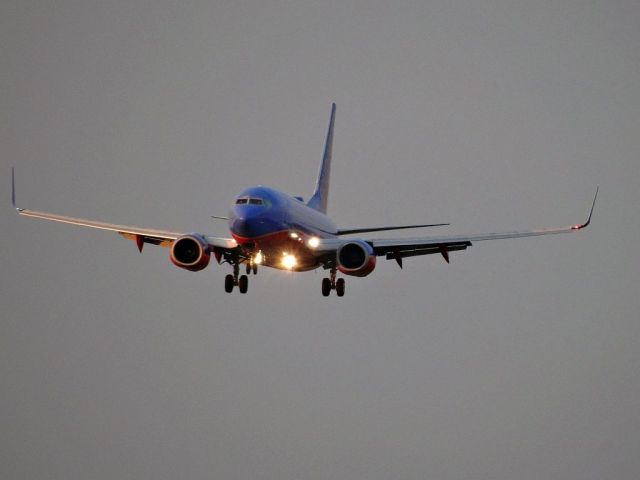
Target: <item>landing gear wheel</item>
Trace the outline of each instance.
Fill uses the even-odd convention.
[[[253,264],[252,268],[254,276],[255,275],[257,275],[258,270],[258,266],[257,264]]]
[[[330,292],[332,288],[331,282],[329,278],[323,278],[322,281],[322,295],[326,297],[329,296]]]
[[[242,275],[239,279],[238,284],[239,290],[241,294],[245,294],[247,292],[248,288],[248,278],[246,275]]]
[[[246,274],[249,275],[251,273],[252,269],[252,267],[250,263],[247,263],[246,266]]]
[[[337,296],[340,297],[344,296],[345,290],[345,281],[343,278],[339,278],[336,282],[336,283],[335,287]]]
[[[233,275],[229,274],[225,276],[225,290],[227,293],[231,293],[234,287],[234,280]]]

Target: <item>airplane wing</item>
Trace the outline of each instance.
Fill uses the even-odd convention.
[[[386,259],[394,259],[402,269],[402,259],[406,257],[434,254],[441,254],[448,263],[449,261],[449,252],[465,250],[475,242],[489,240],[517,238],[576,232],[585,228],[590,224],[598,192],[597,188],[589,215],[585,223],[566,227],[531,230],[463,235],[437,236],[431,236],[411,238],[367,239],[361,239],[370,245],[377,256],[386,256]],[[327,254],[332,251],[336,251],[340,246],[354,240],[333,238],[331,239],[321,239],[315,250],[320,254]]]
[[[19,215],[86,227],[116,232],[127,239],[136,241],[139,250],[142,250],[142,244],[147,243],[164,247],[170,247],[176,239],[189,233],[183,233],[171,231],[151,229],[142,227],[114,224],[82,218],[65,216],[51,213],[21,208],[16,206],[15,195],[15,185],[14,172],[12,168],[12,204]],[[226,238],[202,235],[212,248],[222,252],[231,251],[237,248],[237,243],[231,238]]]

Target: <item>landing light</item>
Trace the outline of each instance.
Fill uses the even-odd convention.
[[[262,251],[258,251],[253,260],[255,264],[260,265],[263,261],[263,256],[261,252]]]
[[[281,262],[282,266],[288,270],[290,270],[294,268],[297,264],[297,260],[295,256],[285,253],[283,253],[283,257]]]
[[[298,239],[299,235],[295,232],[291,232],[290,235],[291,238],[294,239]]]
[[[309,247],[313,248],[317,248],[319,245],[320,241],[318,237],[311,237],[308,241],[307,243]]]

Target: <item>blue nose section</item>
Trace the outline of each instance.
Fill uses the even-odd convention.
[[[230,224],[231,231],[236,235],[247,238],[255,238],[264,236],[282,230],[283,226],[277,221],[264,214],[264,210],[248,206],[237,206],[234,210],[233,218]]]
[[[254,237],[257,231],[258,230],[254,224],[256,223],[255,220],[251,219],[235,218],[231,223],[231,230],[233,233],[242,237]]]

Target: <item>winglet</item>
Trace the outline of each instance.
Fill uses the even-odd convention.
[[[584,224],[580,225],[576,225],[572,228],[575,230],[579,230],[585,228],[590,224],[595,205],[599,189],[599,187],[597,186],[590,213],[587,220]]]
[[[19,213],[22,209],[16,206],[15,195],[15,180],[14,167],[12,167],[12,188],[11,199],[13,208],[15,208]]]

